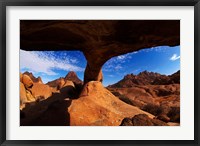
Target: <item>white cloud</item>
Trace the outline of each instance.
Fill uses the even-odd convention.
[[[20,50],[20,68],[22,69],[26,69],[33,72],[37,72],[44,73],[48,75],[57,75],[57,73],[52,70],[55,69],[59,69],[67,71],[72,71],[70,70],[77,71],[83,71],[84,69],[73,64],[69,62],[70,58],[62,59],[59,58],[54,55],[54,53],[50,52],[46,54],[41,52],[35,51],[28,51]],[[72,60],[71,62],[73,62]]]
[[[140,72],[141,71],[140,67],[139,69],[136,69],[132,71],[135,75],[136,74]]]
[[[129,53],[122,55],[118,56],[114,59],[117,59],[119,61],[120,60],[131,59],[133,54],[137,54],[139,52],[137,51]]]
[[[116,67],[115,65],[115,70],[123,69],[122,68],[122,66],[121,65],[117,65]]]
[[[113,79],[114,75],[108,75],[108,77],[112,77]]]
[[[126,58],[126,55],[120,55],[122,56],[117,56],[117,59],[122,60]]]
[[[103,68],[103,70],[108,72],[113,70],[113,69],[117,70],[122,69],[123,64],[127,62],[131,59],[132,59],[133,55],[138,53],[136,50],[135,52],[129,53],[123,55],[117,56],[112,58],[106,62]]]
[[[173,54],[170,58],[171,61],[174,61],[180,58],[180,54],[178,57],[177,54]]]
[[[69,60],[73,63],[78,63],[78,60],[76,59],[71,59]]]

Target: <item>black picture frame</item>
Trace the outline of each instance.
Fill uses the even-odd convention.
[[[136,146],[140,145],[142,146],[147,145],[149,146],[154,145],[165,146],[169,145],[184,146],[196,146],[200,145],[200,138],[199,133],[200,129],[199,122],[199,113],[200,108],[199,107],[200,103],[199,96],[200,90],[198,90],[200,81],[198,75],[200,68],[199,66],[200,62],[199,55],[200,57],[200,51],[198,50],[200,46],[199,41],[200,43],[200,28],[199,30],[200,22],[200,0],[122,0],[76,0],[0,0],[0,28],[1,26],[0,33],[1,34],[0,41],[1,48],[0,51],[0,96],[0,143],[2,146],[9,145],[15,146],[28,145],[60,145],[67,145],[72,146],[80,145],[84,146],[89,145],[113,145],[118,146],[127,145]],[[194,56],[194,75],[195,79],[194,84],[195,89],[194,90],[195,97],[194,106],[194,118],[195,116],[194,123],[195,126],[194,131],[194,140],[127,140],[125,141],[121,140],[117,141],[111,140],[76,140],[78,141],[70,140],[61,140],[63,141],[55,140],[7,140],[6,137],[6,7],[8,6],[194,6],[194,38],[195,51]]]

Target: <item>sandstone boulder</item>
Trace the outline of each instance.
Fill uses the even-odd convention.
[[[65,83],[65,82],[64,78],[61,77],[57,79],[49,82],[45,84],[51,87],[57,89],[55,90],[60,90],[63,86]]]
[[[22,78],[22,82],[24,85],[26,89],[28,89],[32,87],[33,86],[33,82],[29,76],[24,74]]]
[[[22,72],[21,74],[20,72],[20,82],[24,82],[22,80],[23,76]]]
[[[58,80],[57,85],[58,83],[57,88],[59,90],[65,85],[65,81],[64,78],[60,78],[60,80]]]
[[[52,95],[52,91],[50,87],[47,85],[38,83],[34,83],[32,88],[31,89],[32,94],[35,98],[36,100],[39,99],[45,99],[51,96]]]
[[[69,98],[76,98],[78,95],[76,91],[76,89],[74,83],[72,81],[66,80],[64,85],[63,86],[60,90],[60,93],[64,95],[68,95]]]
[[[66,80],[63,86],[63,87],[70,86],[74,87],[75,89],[75,86],[73,82],[74,81]]]
[[[146,114],[153,118],[154,116],[141,110],[136,107],[127,104],[123,102],[117,98],[110,92],[102,86],[101,82],[94,81],[93,81],[86,83],[79,98],[75,100],[72,100],[72,102],[68,110],[70,114],[70,125],[89,126],[93,126],[92,125],[96,126],[100,125],[103,126],[107,125],[108,126],[115,126],[120,125],[121,121],[126,117],[135,116],[133,115],[142,114]]]
[[[31,91],[27,90],[26,91],[27,102],[35,102],[36,100],[34,96],[32,95]]]
[[[20,82],[20,109],[22,109],[27,101],[26,92],[26,90],[23,83]]]

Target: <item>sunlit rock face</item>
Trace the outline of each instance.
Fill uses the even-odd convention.
[[[75,100],[72,101],[70,107],[69,105],[68,111],[70,115],[70,125],[73,126],[116,126],[120,125],[120,124],[125,117],[130,117],[139,114],[145,114],[149,116],[152,119],[154,116],[146,112],[145,112],[134,106],[129,105],[125,103],[117,98],[101,84],[101,82],[96,81],[92,81],[90,82],[89,82],[84,86],[79,98]]]
[[[29,51],[34,50],[38,51],[51,50],[79,50],[83,52],[87,60],[87,66],[85,71],[84,80],[85,84],[90,81],[102,81],[103,77],[101,70],[102,66],[106,61],[112,57],[146,48],[165,45],[170,46],[175,46],[180,44],[180,20],[130,20],[86,20],[82,21],[78,20],[59,20],[61,21],[53,20],[55,21],[47,20],[20,20],[20,48]]]

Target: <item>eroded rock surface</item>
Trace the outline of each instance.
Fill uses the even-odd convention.
[[[70,125],[75,126],[93,126],[91,125],[100,126],[118,126],[125,117],[131,117],[138,114],[145,114],[149,115],[149,117],[153,118],[154,116],[146,112],[145,112],[134,106],[129,105],[123,102],[117,98],[110,92],[106,89],[105,89],[101,83],[102,82],[94,81],[93,81],[86,83],[81,94],[79,98],[75,100],[72,100],[72,102],[68,110],[70,115]]]
[[[50,87],[47,85],[38,83],[34,83],[32,89],[31,88],[32,95],[36,98],[34,99],[42,100],[47,98],[51,96],[52,95],[52,91]]]
[[[26,72],[24,74],[20,73],[20,109],[23,109],[27,103],[35,102],[41,100],[43,100],[51,96],[52,94],[52,89],[47,85],[43,84],[41,79],[40,77],[36,78],[34,77],[32,73]]]
[[[43,84],[41,77],[37,77],[37,78],[30,72],[25,72],[22,74],[28,75],[34,83],[39,83]]]
[[[166,122],[180,122],[180,71],[177,71],[177,72],[173,74],[168,76],[150,72],[143,72],[138,75],[132,75],[134,74],[127,75],[120,81],[118,83],[108,86],[107,89],[109,90],[116,96],[121,100],[131,105],[133,105],[158,117],[156,118]],[[155,83],[156,80],[156,85]]]
[[[49,86],[57,89],[58,90],[59,90],[64,87],[70,84],[75,87],[76,86],[80,86],[78,85],[82,86],[83,82],[79,79],[76,73],[72,71],[70,71],[65,77],[61,77],[55,80],[49,82],[45,85],[49,85]],[[70,83],[68,82],[71,81]]]

